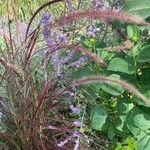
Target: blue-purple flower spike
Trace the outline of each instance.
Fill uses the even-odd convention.
[[[68,63],[73,57],[74,53],[73,51],[69,51],[67,55],[68,56],[66,56],[61,59],[61,63],[64,64]]]
[[[85,56],[83,56],[79,58],[80,59],[70,64],[69,67],[77,67],[77,68],[84,64],[88,58]]]
[[[42,19],[41,22],[42,26],[46,26],[50,23],[51,15],[49,13],[45,13],[42,15]]]
[[[41,25],[43,29],[42,30],[42,31],[44,38],[46,41],[48,45],[49,48],[50,44],[49,44],[51,40],[51,29],[49,25],[51,20],[51,15],[48,13],[44,13],[42,16]]]

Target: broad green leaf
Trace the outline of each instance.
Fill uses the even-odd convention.
[[[135,125],[133,121],[134,115],[135,117],[135,112],[133,110],[131,111],[130,112],[127,116],[126,119],[126,123],[128,128],[134,135],[135,136],[141,135],[140,134],[142,130]]]
[[[137,61],[140,62],[150,62],[150,45],[146,45],[148,46],[144,46],[140,52],[137,58]]]
[[[133,27],[132,25],[128,25],[127,28],[127,34],[130,40],[132,38],[134,34]]]
[[[129,129],[133,134],[137,136],[140,135],[141,131],[150,129],[150,117],[149,117],[150,115],[149,108],[143,107],[143,110],[142,107],[138,108],[137,107],[135,108],[131,111],[127,117],[127,125]]]
[[[134,111],[135,114],[133,118],[133,123],[138,127],[143,130],[147,130],[150,129],[150,116],[149,118],[150,114],[150,113],[146,113],[144,112],[140,109],[139,108],[135,108]]]
[[[128,74],[133,74],[135,71],[134,67],[128,62],[126,60],[116,57],[117,58],[113,58],[110,62],[108,68],[109,69],[107,70],[120,72]]]
[[[89,68],[87,67],[84,67],[80,68],[76,70],[73,71],[73,77],[76,79],[82,78],[84,76],[93,75],[93,71]]]
[[[150,0],[131,0],[127,2],[126,3],[126,4],[124,8],[124,10],[134,15],[137,15],[145,19],[146,18],[150,16]]]
[[[111,125],[108,129],[108,137],[110,140],[113,139],[113,138],[116,134],[115,129],[113,125]]]
[[[117,85],[107,84],[101,84],[101,89],[112,95],[119,96],[117,95],[121,95],[124,91],[124,90],[121,86],[116,84]],[[112,76],[108,76],[111,78],[116,79],[120,79],[120,76],[115,74],[110,75]]]
[[[91,122],[91,124],[92,128],[98,130],[102,130],[102,128],[105,123],[107,116],[107,109],[103,106],[97,106],[95,107],[91,110],[90,118]]]
[[[135,41],[136,43],[139,38],[139,30],[137,25],[128,25],[127,28],[127,34],[130,40],[131,39],[134,43]]]
[[[120,115],[126,114],[134,107],[133,103],[127,103],[122,100],[119,100],[117,104],[117,114]]]
[[[115,54],[116,53],[111,53],[106,50],[101,49],[99,48],[100,49],[97,48],[96,50],[98,54],[98,56],[99,56],[104,60],[111,60],[111,59]],[[105,48],[104,47],[104,49],[105,49]]]
[[[115,121],[115,125],[116,129],[117,129],[123,132],[123,128],[126,120],[126,116],[124,115],[120,115]]]
[[[137,146],[137,150],[150,150],[150,135],[145,135],[144,137],[139,140]]]
[[[138,43],[132,47],[129,52],[128,55],[135,58],[139,53],[139,51],[141,48],[141,43]]]

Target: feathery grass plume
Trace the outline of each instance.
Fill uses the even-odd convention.
[[[57,50],[61,48],[65,48],[75,50],[79,52],[81,52],[85,53],[85,55],[92,59],[92,60],[98,64],[103,67],[106,67],[107,65],[103,60],[94,53],[91,52],[79,45],[64,45],[60,46]]]
[[[118,20],[126,22],[129,22],[137,24],[146,25],[150,25],[150,23],[146,22],[141,18],[137,16],[133,16],[128,14],[125,12],[120,12],[122,11],[117,12],[112,10],[84,10],[86,11],[81,11],[75,12],[66,16],[59,17],[59,18],[54,21],[53,26],[62,26],[71,22],[74,21],[85,18],[89,18],[97,20],[107,21]]]
[[[114,52],[125,52],[130,49],[132,48],[133,44],[130,40],[126,40],[122,45],[114,46],[115,47],[110,47],[106,48],[107,51]]]
[[[97,82],[109,84],[118,84],[120,85],[125,89],[134,95],[138,97],[149,106],[150,106],[150,100],[148,99],[136,89],[137,88],[123,80],[115,79],[109,78],[111,77],[103,76],[91,76],[89,77],[84,77],[78,80],[73,81],[72,86],[75,87],[73,86],[78,86],[91,83],[97,83]]]

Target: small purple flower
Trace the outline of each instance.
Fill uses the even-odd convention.
[[[75,141],[74,150],[78,150],[79,146],[79,139],[78,137]]]
[[[85,56],[83,56],[79,58],[80,59],[70,64],[69,67],[77,67],[77,68],[84,64],[87,59],[87,57]]]
[[[72,137],[76,139],[74,139],[75,141],[74,150],[78,150],[79,146],[80,133],[78,131],[74,131]]]
[[[61,63],[64,64],[71,60],[74,54],[74,52],[70,51],[67,56],[66,56],[61,59]]]
[[[80,137],[80,133],[78,131],[74,131],[72,137],[76,138]]]
[[[62,141],[58,144],[56,145],[59,147],[63,147],[67,142],[68,144],[68,139],[67,139],[63,141]]]
[[[82,125],[80,120],[77,120],[73,122],[73,125],[77,127],[81,127],[81,125]]]
[[[75,96],[75,93],[73,92],[69,92],[69,93],[71,97]]]
[[[87,30],[86,36],[87,35],[89,37],[95,37],[96,35],[95,36],[96,30],[97,29],[94,29],[91,25]]]
[[[52,16],[48,13],[43,13],[41,22],[42,26],[47,26],[49,24],[51,17]]]
[[[91,31],[89,31],[85,34],[89,37],[95,37],[95,33]]]
[[[61,33],[58,37],[58,42],[61,44],[66,44],[67,42],[66,36],[62,34]]]
[[[48,47],[51,47],[55,45],[55,41],[51,38],[47,38],[46,40]]]
[[[52,39],[51,32],[51,28],[49,24],[51,22],[50,18],[51,20],[51,15],[48,13],[44,13],[42,16],[41,23],[42,29],[42,33],[44,37],[44,39],[45,39],[48,46],[49,47],[53,46],[54,44],[54,40]]]
[[[71,108],[72,113],[77,114],[79,114],[80,111],[79,108],[76,107],[72,105],[70,105],[70,110]]]
[[[53,52],[50,56],[50,62],[57,67],[57,63],[59,62],[59,58],[57,50],[56,52]]]

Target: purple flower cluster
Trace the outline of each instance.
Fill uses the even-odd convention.
[[[77,127],[81,127],[81,125],[82,125],[80,120],[75,120],[73,123],[73,125]]]
[[[74,148],[73,150],[78,150],[79,146],[80,133],[76,131],[74,131],[71,137],[72,137],[75,143]],[[66,140],[60,142],[60,143],[57,144],[58,147],[62,147],[69,142],[68,139],[64,139]]]
[[[63,65],[59,56],[59,52],[57,51],[56,50],[58,46],[62,44],[62,45],[67,43],[67,39],[65,35],[61,33],[60,34],[52,33],[51,27],[50,24],[52,20],[51,21],[52,16],[48,13],[44,13],[41,20],[42,33],[47,44],[48,49],[49,53],[50,61],[54,67],[55,76],[58,77],[62,76],[61,75],[62,65]]]
[[[62,141],[58,144],[56,145],[59,147],[63,147],[67,142],[68,144],[68,139],[67,139],[63,141]]]
[[[42,29],[42,33],[47,44],[49,48],[55,45],[55,43],[53,39],[52,40],[51,31],[50,23],[51,21],[51,15],[48,13],[44,13],[42,16],[41,23],[41,27],[44,27]]]
[[[81,57],[76,61],[72,63],[69,65],[67,66],[70,67],[77,67],[77,68],[84,64],[88,59],[88,57],[84,56]]]
[[[80,112],[80,109],[72,105],[70,105],[70,110],[71,108],[72,113],[77,114],[81,113]]]
[[[96,36],[96,32],[99,31],[91,26],[87,29],[86,35],[89,37],[95,37]]]
[[[64,64],[68,63],[73,57],[74,56],[74,52],[73,51],[69,51],[65,57],[61,58],[61,63]]]

